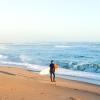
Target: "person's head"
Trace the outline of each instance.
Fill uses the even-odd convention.
[[[55,61],[51,60],[51,64],[52,63]]]

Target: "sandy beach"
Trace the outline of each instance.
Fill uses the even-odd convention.
[[[10,66],[0,66],[0,100],[42,100],[40,99],[45,100],[100,100],[100,86],[95,85],[82,82],[73,81],[69,80],[66,80],[59,78],[56,79],[56,82],[52,83],[50,81],[48,76],[42,76],[38,74],[34,73],[31,71],[26,70],[21,68],[18,68]]]

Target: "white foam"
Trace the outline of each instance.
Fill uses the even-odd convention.
[[[46,68],[48,66],[42,66],[38,65],[30,64],[27,63],[26,65],[28,69],[36,71],[40,71]]]
[[[72,46],[64,45],[57,45],[54,47],[59,48],[68,48]]]
[[[4,55],[0,55],[0,59],[3,60],[8,58],[8,57]]]
[[[19,57],[22,62],[26,62],[31,60],[31,57],[30,57],[26,55],[20,55]]]
[[[49,73],[50,68],[48,67],[46,68],[39,72],[41,73],[38,74],[43,75],[48,75]]]
[[[59,68],[57,72],[57,74],[64,75],[65,76],[69,75],[70,76],[79,77],[91,79],[98,80],[100,80],[100,74],[98,73],[93,73],[80,71],[66,70],[68,69]]]
[[[42,66],[33,64],[25,63],[21,63],[8,61],[0,61],[0,64],[9,65],[13,65],[22,67],[26,68],[30,70],[36,71],[40,71],[46,68],[48,66]]]
[[[8,65],[12,65],[23,66],[24,64],[25,63],[20,63],[8,61],[0,61],[0,64]]]

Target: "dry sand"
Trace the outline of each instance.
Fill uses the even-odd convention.
[[[48,76],[41,76],[30,71],[25,70],[25,69],[7,66],[3,67],[1,65],[0,70],[0,100],[100,100],[100,86],[90,84],[81,82],[74,81],[61,79],[59,78],[56,79],[56,83],[51,83]]]

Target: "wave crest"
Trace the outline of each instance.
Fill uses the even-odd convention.
[[[63,68],[68,69],[79,71],[89,72],[100,73],[100,64],[90,63],[78,63],[72,62],[74,63],[69,64],[71,63],[68,63],[64,64],[64,67],[62,64]]]

